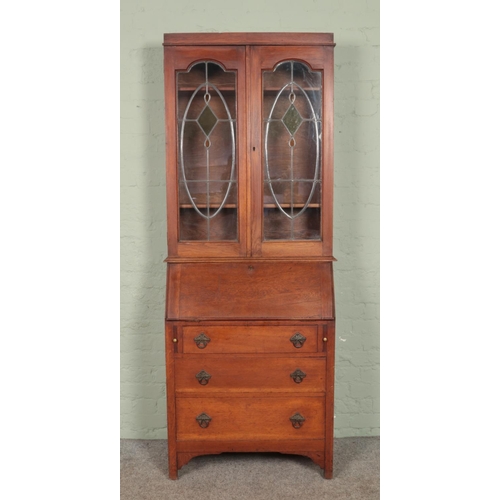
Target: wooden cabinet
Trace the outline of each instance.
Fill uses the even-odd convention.
[[[325,478],[332,478],[333,456],[333,408],[335,321],[332,260],[333,197],[333,35],[317,33],[164,34],[164,62],[166,125],[168,266],[166,316],[166,345],[169,469],[171,479],[177,478],[178,470],[194,456],[232,451],[267,451],[307,455],[324,470]]]

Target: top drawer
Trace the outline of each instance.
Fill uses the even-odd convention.
[[[187,353],[291,353],[318,352],[318,325],[281,326],[203,326],[183,326],[183,337],[182,352]]]

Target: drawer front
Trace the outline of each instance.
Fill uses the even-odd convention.
[[[228,392],[235,391],[258,392],[285,392],[294,394],[308,392],[325,392],[325,381],[326,363],[324,358],[279,357],[274,358],[266,357],[246,356],[229,359],[225,357],[212,355],[202,357],[177,359],[175,363],[175,376],[176,392],[203,394],[220,391]]]
[[[186,353],[286,353],[299,354],[318,351],[318,325],[284,326],[196,326],[183,326],[183,343],[182,350]]]
[[[238,397],[236,398],[178,398],[176,403],[177,440],[235,440],[284,439],[288,440],[299,439],[325,439],[325,408],[324,397],[260,398],[250,398]],[[304,418],[303,422],[299,421]]]

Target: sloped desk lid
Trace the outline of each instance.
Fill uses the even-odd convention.
[[[187,263],[169,263],[167,281],[167,307],[166,316],[168,320],[245,319],[330,319],[334,317],[333,290],[333,272],[331,262],[247,262]]]

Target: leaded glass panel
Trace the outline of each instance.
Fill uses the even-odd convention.
[[[277,65],[273,71],[263,71],[263,122],[264,216],[263,220],[264,240],[321,240],[321,164],[322,148],[321,141],[322,73],[313,71],[304,62],[294,61],[286,61]]]
[[[178,155],[179,203],[179,233],[181,241],[237,241],[237,175],[236,152],[236,75],[234,71],[226,71],[218,63],[211,61],[204,61],[195,64],[186,71],[177,72]]]

